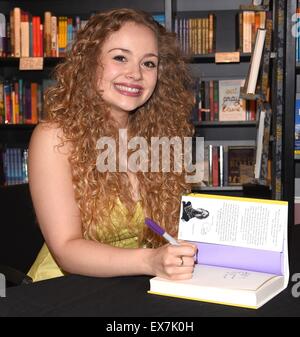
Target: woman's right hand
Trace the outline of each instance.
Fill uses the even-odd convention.
[[[151,263],[152,274],[156,276],[173,280],[177,280],[190,279],[193,273],[195,261],[195,254],[197,254],[197,246],[187,242],[181,241],[179,246],[175,245],[167,244],[158,248],[153,249],[153,253]]]

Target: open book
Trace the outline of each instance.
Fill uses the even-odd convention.
[[[173,281],[157,277],[150,279],[150,293],[196,300],[253,308],[258,308],[275,296],[287,287],[289,276],[287,242],[287,221],[288,204],[284,201],[243,198],[203,194],[191,194],[182,197],[178,238],[196,243],[198,247],[197,262],[192,279],[179,281]]]

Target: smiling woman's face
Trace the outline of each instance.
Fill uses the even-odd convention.
[[[155,88],[157,82],[158,64],[158,50],[157,39],[154,32],[149,28],[143,25],[129,22],[121,27],[118,31],[111,34],[103,45],[100,59],[103,69],[98,86],[101,92],[103,100],[109,105],[112,117],[117,120],[144,104],[151,96]]]

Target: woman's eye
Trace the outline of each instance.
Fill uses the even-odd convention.
[[[125,62],[126,60],[126,58],[122,55],[117,55],[112,58],[115,60],[121,62]]]
[[[149,68],[155,68],[156,67],[156,63],[152,61],[148,61],[144,62],[144,65]]]

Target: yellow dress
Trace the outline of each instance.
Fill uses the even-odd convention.
[[[129,231],[126,225],[127,221],[126,215],[128,211],[124,205],[118,199],[116,205],[110,215],[110,220],[116,230],[116,235],[105,242],[113,246],[125,248],[138,248],[138,236],[143,231],[144,221],[144,215],[140,202],[137,203],[131,221],[131,228],[134,228],[134,231]],[[33,282],[39,281],[56,277],[64,276],[66,273],[57,265],[46,244],[44,243],[35,261],[27,274],[32,278]],[[97,236],[101,242],[101,233],[104,227],[100,225],[96,228]],[[88,234],[84,234],[85,239],[89,239]]]

